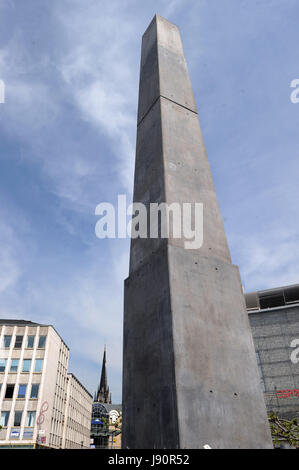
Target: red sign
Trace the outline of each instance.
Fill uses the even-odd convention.
[[[45,414],[47,411],[49,407],[49,405],[47,401],[46,401],[42,404],[41,408],[40,413],[37,419],[37,424],[39,425],[43,424],[43,423],[45,419]]]
[[[280,398],[298,397],[299,397],[299,389],[295,389],[291,390],[283,390],[277,391],[277,397]]]

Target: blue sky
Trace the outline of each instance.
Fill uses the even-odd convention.
[[[243,284],[246,291],[297,283],[299,256],[298,230],[299,106],[290,102],[290,81],[299,77],[298,34],[299,0],[159,0],[148,2],[116,0],[0,0],[0,77],[6,84],[6,102],[0,106],[0,317],[22,318],[54,325],[71,349],[70,368],[92,393],[96,387],[99,377],[103,346],[107,344],[108,376],[114,403],[121,399],[123,281],[128,273],[129,240],[98,240],[94,234],[96,205],[104,201],[116,203],[118,193],[132,196],[141,36],[156,12],[180,27],[204,137],[234,264],[239,264]]]

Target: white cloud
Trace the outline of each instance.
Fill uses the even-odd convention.
[[[82,148],[77,144],[75,138],[68,142],[69,137],[62,134],[54,135],[57,131],[57,123],[66,111],[64,103],[73,104],[77,107],[82,120],[99,130],[99,135],[103,135],[114,156],[114,175],[117,179],[122,190],[132,192],[135,139],[136,117],[135,107],[137,103],[138,83],[138,71],[133,71],[128,57],[132,48],[132,28],[127,22],[122,22],[117,14],[117,7],[106,6],[106,14],[98,2],[88,1],[84,9],[79,2],[74,9],[74,3],[56,4],[52,11],[56,29],[61,36],[61,50],[54,47],[54,43],[49,43],[48,50],[44,44],[37,60],[26,43],[22,30],[15,26],[10,39],[0,51],[0,67],[3,68],[6,87],[6,105],[3,109],[2,124],[8,136],[18,138],[31,148],[30,152],[24,152],[23,158],[34,159],[41,167],[47,180],[47,187],[60,197],[68,199],[75,209],[81,206],[95,188],[90,186],[87,177],[100,173],[105,163],[105,154],[97,160],[87,152],[82,155]],[[115,41],[115,31],[121,35],[121,40]],[[133,55],[130,61],[138,63],[138,58]],[[52,39],[47,30],[46,38]],[[61,140],[65,145],[59,146]]]
[[[17,243],[12,227],[8,226],[3,219],[0,223],[0,294],[2,294],[9,289],[11,289],[14,287],[20,276],[22,271],[18,258],[18,248]]]
[[[235,260],[239,265],[243,282],[246,292],[283,286],[298,283],[298,270],[294,259],[298,259],[299,255],[299,247],[297,235],[282,228],[278,230],[270,226],[268,231],[260,231],[260,233],[249,233],[246,239],[240,240],[234,239],[234,244],[239,247],[238,260]]]
[[[84,11],[74,9],[67,15],[60,13],[59,18],[68,35],[69,41],[72,46],[61,62],[60,69],[63,77],[73,98],[84,118],[98,128],[110,140],[114,153],[120,182],[128,192],[132,192],[135,140],[136,114],[134,105],[137,101],[138,79],[138,70],[132,70],[130,65],[138,63],[137,57],[132,56],[132,49],[136,51],[132,36],[136,20],[131,18],[132,24],[130,25],[117,14],[118,7],[108,4],[100,5],[89,1],[89,8]]]
[[[72,357],[80,357],[93,366],[101,357],[103,343],[108,342],[109,366],[120,373],[122,327],[123,279],[127,276],[129,251],[127,244],[112,249],[108,256],[100,256],[106,251],[103,244],[92,251],[92,243],[86,248],[84,238],[86,234],[80,215],[89,213],[99,202],[100,187],[104,185],[108,197],[114,197],[109,191],[109,184],[131,193],[133,186],[133,170],[136,124],[136,113],[141,36],[154,14],[153,7],[158,5],[158,13],[177,23],[175,16],[184,6],[187,19],[180,24],[189,65],[202,54],[203,60],[224,60],[227,68],[232,69],[232,64],[225,54],[220,57],[221,35],[229,37],[228,30],[224,26],[222,13],[215,17],[213,13],[218,7],[206,1],[159,0],[153,4],[128,1],[69,0],[59,1],[51,2],[48,28],[42,33],[37,49],[31,48],[31,33],[17,23],[11,24],[7,42],[0,51],[0,78],[5,79],[7,103],[1,109],[3,130],[13,143],[19,141],[21,159],[39,165],[43,176],[45,190],[55,193],[59,201],[48,222],[54,225],[59,223],[81,243],[82,250],[87,250],[84,267],[76,252],[79,242],[73,250],[74,264],[66,269],[58,254],[48,278],[47,266],[40,266],[41,274],[29,270],[31,256],[37,256],[17,232],[13,223],[0,222],[0,272],[1,316],[15,316],[52,323],[70,345]],[[227,166],[233,175],[231,188],[225,191],[231,194],[236,213],[246,212],[245,193],[242,189],[254,164],[248,164],[242,180],[240,167],[229,158],[232,152],[244,164],[250,161],[261,167],[266,162],[273,163],[272,150],[268,150],[269,160],[265,158],[265,124],[260,126],[261,132],[248,132],[248,123],[238,108],[245,107],[233,89],[238,77],[238,63],[245,54],[242,47],[231,50],[232,56],[239,54],[232,73],[225,70],[225,78],[218,83],[219,76],[214,74],[209,77],[211,82],[208,87],[201,74],[200,84],[205,83],[203,99],[210,101],[203,111],[207,131],[211,129],[209,138],[222,150],[216,157],[223,186],[223,167]],[[246,231],[246,238],[233,240],[246,290],[258,289],[297,282],[296,261],[299,257],[296,234],[280,230],[274,225],[263,231],[259,226]],[[211,106],[213,94],[222,96],[221,103],[232,102],[230,123],[243,122],[249,137],[246,141],[241,126],[228,128],[218,121]],[[73,118],[82,124],[82,128],[103,138],[97,154],[89,155],[88,138],[63,125]],[[211,24],[219,23],[220,34],[206,35],[204,22],[207,17],[198,14],[202,3],[209,6]],[[288,210],[292,207],[294,228],[297,211],[295,191],[283,204]],[[297,175],[295,164],[292,172],[289,160],[285,177],[278,171],[284,191],[290,180],[290,173]],[[76,211],[78,226],[62,214],[61,205]],[[226,142],[230,139],[229,151],[224,152],[219,137],[223,127]],[[37,229],[31,240],[38,245],[40,233]],[[261,192],[255,201],[257,208],[265,195]],[[254,68],[263,79],[266,84],[268,75],[261,75],[261,68]],[[289,125],[288,114],[283,114],[280,106],[279,113]],[[256,125],[256,114],[251,112],[252,128]],[[268,133],[272,141],[273,128],[271,118]],[[4,2],[0,0],[0,5],[14,6],[17,2]],[[105,178],[105,165],[114,173]],[[285,139],[279,153],[285,156]],[[110,149],[108,163],[103,148]],[[251,86],[252,100],[257,87]],[[235,201],[238,191],[242,196],[239,201]],[[251,149],[246,162],[247,147]],[[248,204],[252,207],[252,199],[248,197]],[[20,287],[20,282],[25,280],[25,286]],[[276,183],[271,186],[278,192]],[[244,88],[251,82],[245,81]]]

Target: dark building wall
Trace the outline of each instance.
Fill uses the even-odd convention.
[[[249,319],[252,330],[256,353],[261,376],[261,385],[264,391],[266,404],[268,412],[274,411],[281,417],[286,419],[299,417],[299,397],[293,396],[290,392],[288,397],[279,397],[278,391],[292,390],[299,389],[299,363],[295,364],[291,361],[291,355],[295,348],[291,348],[291,342],[295,339],[299,339],[299,304],[295,305],[279,307],[253,311],[249,312]]]

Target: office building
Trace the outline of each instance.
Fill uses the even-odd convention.
[[[45,325],[22,320],[0,320],[0,448],[32,448],[41,447],[58,449],[63,448],[89,448],[90,440],[90,419],[92,404],[92,397],[74,376],[68,373],[69,349],[63,340],[52,325]]]
[[[279,417],[287,419],[299,418],[299,285],[293,285],[245,294],[246,305],[252,330],[260,376],[261,385],[264,395],[268,413],[275,412]]]

